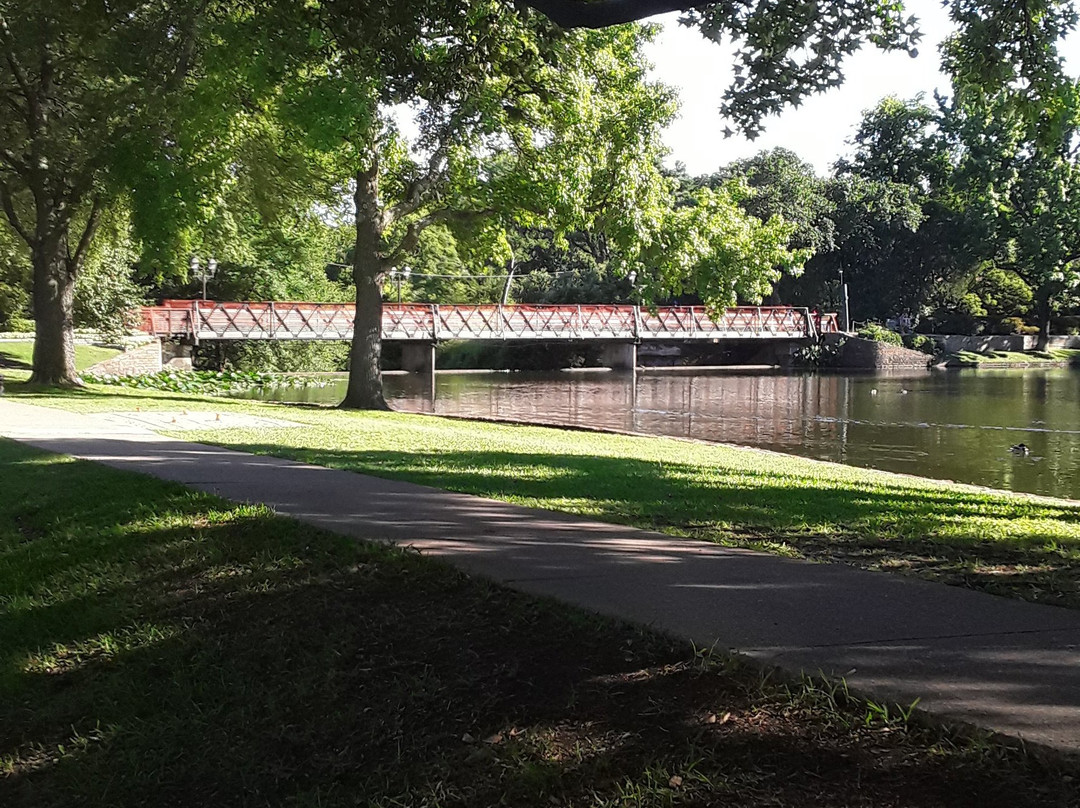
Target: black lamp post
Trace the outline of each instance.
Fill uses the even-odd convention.
[[[210,257],[205,267],[201,267],[199,258],[196,256],[192,256],[189,265],[192,274],[201,279],[202,285],[202,299],[207,300],[207,282],[216,275],[217,265],[216,258]]]
[[[411,274],[411,268],[407,266],[400,269],[392,269],[390,273],[392,278],[395,279],[397,291],[397,303],[400,304],[402,296],[401,288],[403,279],[407,281]]]

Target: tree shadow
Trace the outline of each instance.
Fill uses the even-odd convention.
[[[20,636],[35,635],[50,663],[26,663],[27,644],[4,656],[24,663],[6,679],[0,706],[0,756],[15,761],[14,769],[0,778],[0,798],[9,806],[166,803],[176,805],[354,804],[445,805],[659,804],[994,806],[1074,805],[1080,789],[1041,763],[1002,751],[968,751],[947,745],[930,751],[938,736],[862,722],[862,714],[837,705],[794,698],[779,688],[762,688],[756,670],[733,664],[709,664],[680,642],[477,581],[411,552],[355,543],[284,519],[237,510],[157,482],[139,495],[176,492],[175,506],[195,524],[155,526],[144,511],[107,496],[149,555],[132,562],[129,543],[96,567],[98,610],[84,622],[77,616],[89,597],[25,608]],[[66,538],[43,553],[73,559],[101,552],[64,528],[38,539]],[[55,560],[29,578],[27,588],[50,587],[70,573]],[[116,638],[111,651],[84,641],[106,635]]]
[[[611,523],[632,525],[753,549],[779,549],[817,559],[918,575],[939,581],[1055,605],[1080,606],[1080,547],[1070,526],[1080,524],[1080,506],[1032,500],[1011,502],[984,493],[889,483],[840,482],[834,478],[813,479],[744,468],[695,466],[673,462],[656,463],[630,458],[489,451],[417,452],[310,448],[229,440],[227,433],[214,441],[244,452],[287,457],[298,461],[530,505],[558,503],[565,509]]]
[[[0,370],[11,369],[28,370],[32,370],[32,365],[21,359],[15,354],[0,347]]]

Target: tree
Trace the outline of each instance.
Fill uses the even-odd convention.
[[[950,302],[956,290],[968,286],[984,249],[980,228],[967,214],[964,202],[954,191],[954,176],[961,149],[954,134],[946,130],[942,109],[929,106],[919,96],[907,101],[888,96],[865,113],[852,140],[853,154],[836,162],[836,176],[907,187],[910,200],[922,209],[917,230],[901,227],[887,243],[887,255],[867,246],[867,262],[879,279],[870,301],[858,296],[857,303],[861,308],[868,302],[884,304],[884,308],[860,314],[883,319],[905,311],[920,316]],[[859,261],[857,252],[847,259],[848,267]]]
[[[809,249],[815,253],[827,252],[834,247],[835,227],[833,220],[835,205],[827,196],[827,181],[817,176],[812,167],[788,149],[776,148],[733,163],[723,169],[718,176],[743,179],[752,191],[741,202],[747,212],[765,222],[773,216],[779,216],[794,226],[791,242],[792,247]]]
[[[197,12],[169,4],[129,0],[105,4],[72,4],[55,0],[4,0],[0,5],[0,193],[0,204],[12,228],[29,247],[33,271],[33,309],[36,321],[33,383],[78,385],[73,353],[72,309],[75,280],[84,263],[106,202],[105,170],[119,142],[161,109],[161,96],[183,79],[192,56],[192,39],[188,34]]]
[[[28,309],[31,270],[25,243],[11,230],[5,219],[0,219],[0,330],[8,330],[14,320],[25,318]]]
[[[872,180],[910,185],[920,190],[924,196],[940,199],[948,193],[952,172],[958,157],[958,144],[942,130],[942,111],[925,104],[921,94],[908,101],[891,96],[884,98],[872,109],[865,111],[851,143],[855,147],[852,154],[837,161],[835,171],[838,176],[857,175]]]
[[[784,226],[776,221],[767,227],[736,213],[728,192],[703,194],[695,211],[672,212],[672,188],[659,173],[660,129],[675,112],[671,91],[646,81],[642,46],[653,31],[636,26],[564,33],[536,15],[520,15],[498,0],[417,0],[411,3],[357,8],[324,4],[308,19],[309,33],[299,40],[314,44],[308,64],[285,83],[272,115],[329,183],[351,189],[355,232],[352,254],[357,311],[345,407],[383,407],[380,372],[381,286],[390,271],[414,259],[425,231],[437,225],[447,227],[470,264],[481,254],[498,267],[512,258],[509,236],[521,228],[548,228],[558,244],[575,229],[606,233],[621,257],[620,272],[647,265],[655,270],[641,281],[644,294],[688,284],[708,287],[707,300],[719,306],[738,290],[754,296],[767,281],[756,255],[776,258],[775,265],[798,263],[775,242]],[[389,113],[394,106],[413,109],[417,133],[407,138]],[[725,247],[716,236],[722,231],[737,237],[738,243]]]
[[[729,38],[736,43],[735,82],[725,91],[721,111],[743,133],[753,138],[763,130],[762,120],[792,104],[797,105],[810,96],[843,83],[843,59],[869,43],[883,50],[905,50],[915,56],[920,35],[913,16],[904,16],[903,4],[884,0],[829,0],[825,2],[790,3],[785,0],[752,0],[743,3],[723,2],[706,3],[675,0],[522,0],[521,4],[536,9],[563,27],[601,27],[619,24],[670,11],[684,11],[683,23],[699,28],[704,36],[718,42]]]
[[[983,21],[981,26],[969,24],[944,45],[944,61],[953,76],[953,99],[947,120],[963,149],[956,182],[972,214],[982,222],[1001,268],[1012,269],[1034,290],[1034,306],[1039,328],[1038,348],[1045,351],[1049,341],[1051,316],[1057,301],[1080,282],[1080,82],[1065,73],[1058,47],[1061,38],[1078,23],[1075,9],[1069,4],[1034,2],[1018,6],[996,0],[976,9],[970,2],[956,2],[953,15],[962,21],[971,17]]]

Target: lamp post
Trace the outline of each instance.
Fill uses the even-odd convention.
[[[210,257],[205,267],[201,267],[200,260],[196,255],[190,259],[189,266],[192,274],[201,279],[202,287],[202,299],[207,300],[207,282],[215,276],[218,264],[215,258]]]
[[[841,331],[848,332],[850,327],[849,312],[849,302],[847,286],[844,281],[844,272],[842,263],[839,269],[841,300],[841,318],[842,320]]]
[[[411,274],[411,268],[407,266],[400,269],[396,269],[391,270],[391,276],[396,280],[397,294],[397,303],[400,304],[402,298],[401,287],[403,279],[407,281]]]

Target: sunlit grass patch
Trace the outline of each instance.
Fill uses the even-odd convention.
[[[351,540],[275,516],[266,507],[235,505],[161,481],[44,454],[0,439],[0,791],[3,808],[99,805],[313,805],[342,806],[617,805],[623,808],[678,804],[907,806],[988,805],[1000,797],[1019,808],[1076,804],[1080,790],[1062,771],[1013,751],[911,726],[901,708],[852,700],[835,684],[776,685],[763,681],[757,669],[655,634],[468,578],[416,553]],[[566,497],[566,507],[603,502]]]
[[[183,397],[185,408],[215,410],[231,407],[246,412],[282,416],[305,427],[184,432],[185,438],[513,502],[755,549],[781,547],[783,553],[880,569],[888,568],[943,581],[940,570],[921,561],[928,553],[962,566],[972,558],[988,563],[1046,568],[1055,585],[1045,587],[1017,586],[1014,592],[995,581],[992,591],[1054,604],[1080,606],[1080,506],[1076,502],[985,490],[980,488],[822,462],[770,452],[666,438],[652,438],[467,421],[398,413],[369,413]],[[91,393],[30,399],[50,405],[93,410],[175,409],[178,400],[167,398]],[[987,589],[981,575],[949,575],[949,583]]]

